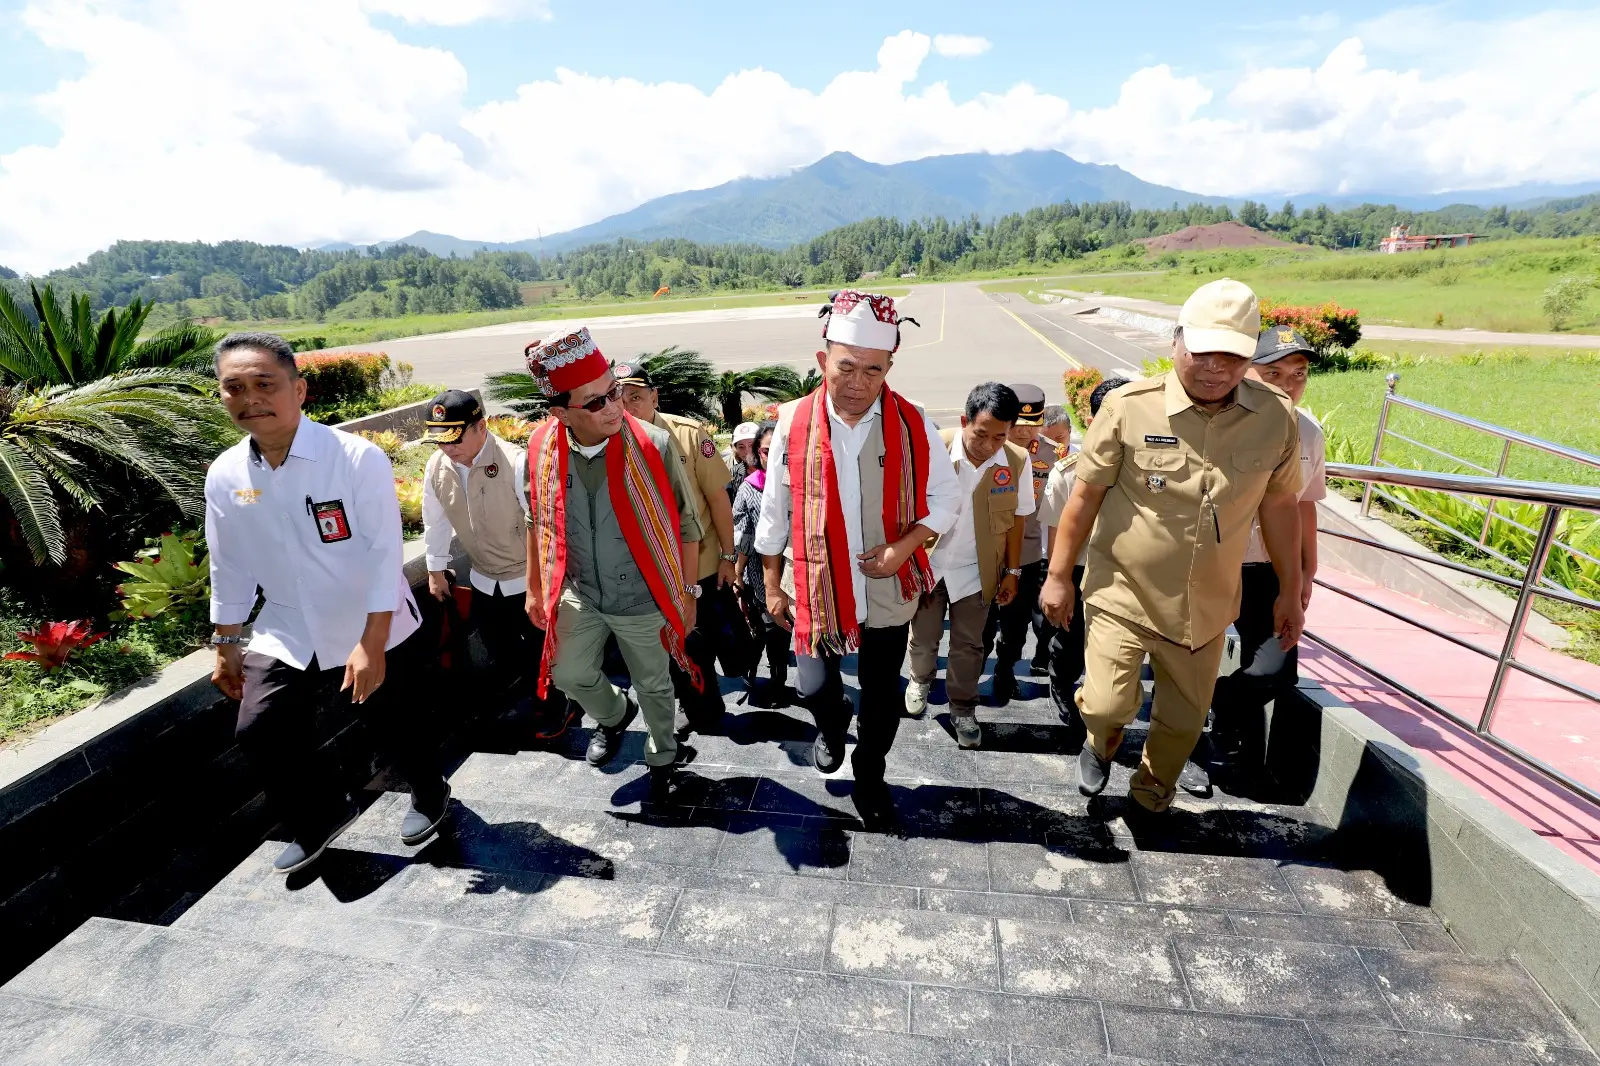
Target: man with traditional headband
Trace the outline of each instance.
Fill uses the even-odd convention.
[[[807,397],[782,405],[770,450],[773,474],[766,481],[754,547],[763,556],[769,613],[779,625],[793,630],[798,665],[796,691],[818,723],[812,762],[822,774],[841,766],[852,707],[842,690],[841,657],[857,651],[860,700],[854,765],[856,806],[867,822],[884,823],[893,819],[893,804],[884,781],[886,758],[896,736],[902,705],[899,680],[907,649],[909,626],[921,596],[935,586],[924,545],[929,537],[949,531],[961,507],[961,489],[937,429],[917,405],[886,388],[886,377],[900,343],[900,317],[888,296],[844,290],[823,307],[825,348],[816,355],[824,383]]]
[[[677,752],[670,660],[697,678],[699,674],[684,652],[684,638],[695,622],[695,574],[702,532],[680,462],[670,461],[674,449],[668,433],[626,414],[610,365],[584,328],[532,344],[524,350],[528,370],[549,400],[552,416],[535,429],[528,446],[530,521],[527,548],[527,614],[547,635],[540,669],[539,694],[545,696],[552,681],[598,723],[585,757],[600,767],[615,757],[627,726],[642,709],[648,732],[645,748],[653,803],[670,799]],[[602,670],[605,645],[615,635],[633,684],[629,696],[613,685]]]

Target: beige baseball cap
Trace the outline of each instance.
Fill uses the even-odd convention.
[[[1260,329],[1260,316],[1257,296],[1247,285],[1229,278],[1224,278],[1199,287],[1187,300],[1180,311],[1178,323],[1182,328],[1185,347],[1193,353],[1225,352],[1247,359],[1255,357]]]

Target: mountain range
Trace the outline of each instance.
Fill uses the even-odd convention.
[[[443,256],[467,257],[481,250],[550,253],[626,237],[645,240],[678,237],[705,243],[749,243],[783,248],[843,225],[872,217],[921,218],[977,215],[985,220],[1051,203],[1125,201],[1135,208],[1163,208],[1194,203],[1239,207],[1242,199],[1208,196],[1147,182],[1116,166],[1083,163],[1052,149],[1001,155],[978,153],[937,156],[887,165],[868,162],[840,151],[789,174],[772,178],[741,178],[710,188],[669,194],[591,224],[557,234],[511,242],[475,241],[423,230],[377,246],[403,243]],[[1508,188],[1413,196],[1305,194],[1287,197],[1303,208],[1323,203],[1335,209],[1367,203],[1390,203],[1413,210],[1431,210],[1450,205],[1533,207],[1548,200],[1600,191],[1598,182],[1578,185],[1527,184]],[[323,245],[328,251],[358,247],[347,243]]]

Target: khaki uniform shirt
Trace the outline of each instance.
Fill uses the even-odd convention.
[[[717,571],[720,553],[733,551],[733,545],[724,547],[720,543],[708,501],[711,494],[722,493],[726,498],[726,491],[731,475],[704,426],[690,418],[658,411],[653,424],[669,433],[676,445],[680,468],[689,487],[699,525],[704,534],[700,540],[698,581],[713,576]]]
[[[1232,402],[1214,415],[1205,413],[1191,402],[1174,371],[1159,377],[1132,382],[1110,394],[1086,434],[1076,466],[1077,478],[1108,489],[1093,531],[1083,587],[1083,600],[1184,646],[1197,649],[1221,634],[1238,614],[1242,563],[1252,522],[1267,493],[1298,495],[1301,477],[1296,416],[1287,397],[1277,389],[1246,378],[1237,388]]]
[[[1051,469],[1063,453],[1053,441],[1039,434],[1027,446],[1035,499],[1042,500]],[[1020,563],[1026,566],[1046,559],[1044,526],[1037,511],[1028,517],[1025,524]]]

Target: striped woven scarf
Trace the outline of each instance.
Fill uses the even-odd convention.
[[[792,493],[791,536],[796,594],[794,636],[797,651],[841,655],[859,648],[860,632],[851,571],[857,564],[849,548],[837,480],[824,385],[798,402],[790,429],[790,445],[786,448]],[[884,387],[881,398],[884,463],[882,522],[891,543],[927,516],[928,441],[925,420],[915,405]],[[901,601],[908,601],[935,586],[935,580],[924,549],[920,544],[895,576]],[[863,521],[870,501],[863,501]]]
[[[682,566],[680,530],[676,500],[660,453],[635,418],[624,413],[624,426],[606,450],[606,479],[610,501],[625,540],[666,622],[660,634],[664,645],[698,690],[703,692],[704,678],[683,650],[686,633],[679,591],[688,583]],[[540,698],[547,696],[550,672],[556,652],[556,617],[567,565],[566,509],[570,444],[563,426],[552,417],[535,428],[529,442],[529,492],[548,625],[537,686]]]

